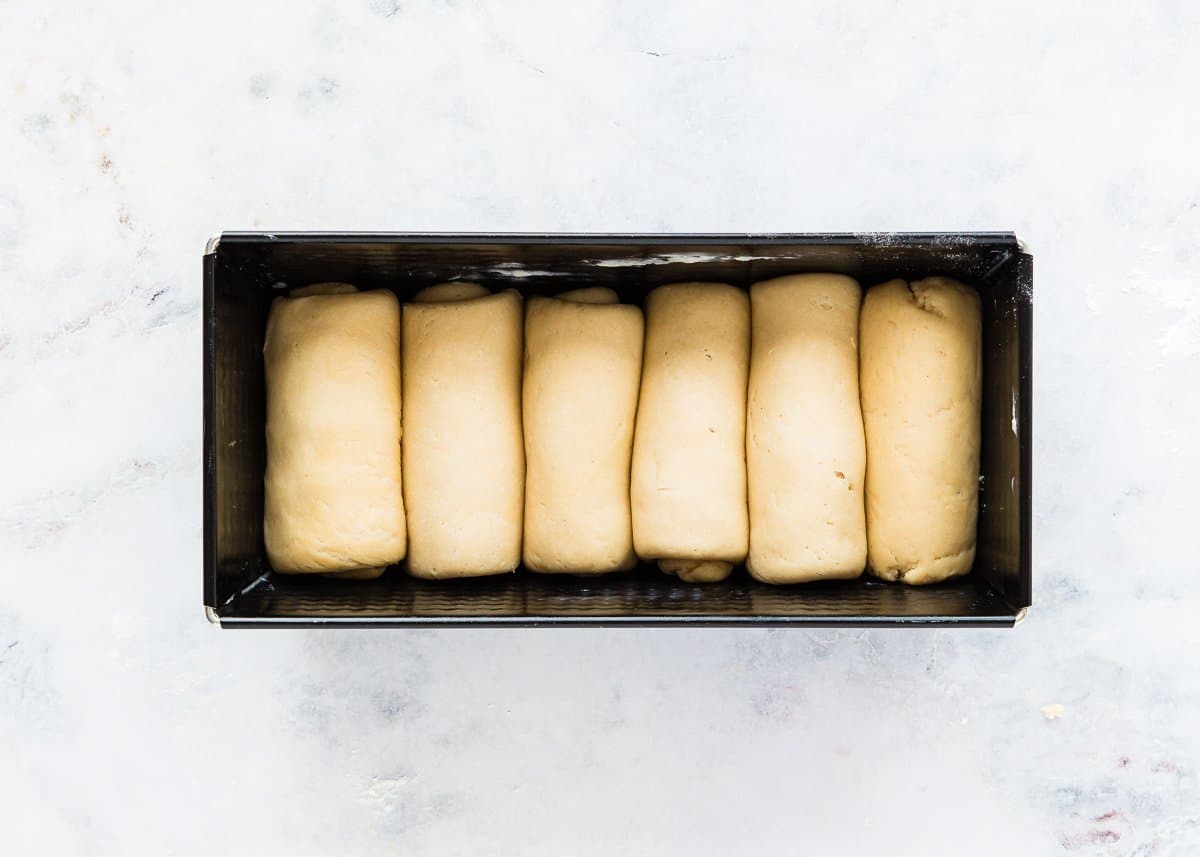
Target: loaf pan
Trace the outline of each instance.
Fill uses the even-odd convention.
[[[1031,603],[1032,258],[1013,233],[728,234],[721,235],[294,233],[231,233],[212,238],[203,257],[203,379],[204,519],[203,594],[207,617],[225,627],[540,626],[1014,626]],[[627,574],[589,578],[524,574],[435,582],[414,580],[395,567],[375,581],[347,581],[272,573],[263,544],[263,477],[265,465],[263,340],[270,301],[288,288],[320,281],[339,281],[392,290],[403,300],[434,283],[458,278],[518,289],[525,295],[550,294],[583,286],[612,286],[626,302],[640,303],[647,290],[664,283],[704,279],[747,286],[758,280],[799,272],[848,273],[867,287],[893,277],[953,276],[980,290],[983,312],[982,472],[977,556],[972,573],[960,579],[921,588],[862,579],[781,587],[756,583],[741,569],[721,584],[686,584],[645,565]]]

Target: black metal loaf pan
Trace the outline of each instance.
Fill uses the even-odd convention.
[[[230,627],[541,625],[644,626],[675,625],[734,626],[1013,626],[1031,603],[1031,500],[1032,259],[1024,245],[1012,233],[721,235],[537,235],[226,233],[210,241],[203,258],[204,316],[204,601],[209,619]],[[416,581],[395,567],[373,582],[274,574],[267,565],[262,532],[265,453],[263,340],[269,303],[286,288],[321,281],[345,281],[363,288],[389,288],[403,300],[424,286],[451,279],[474,280],[540,295],[588,285],[606,285],[636,304],[654,285],[689,280],[714,280],[747,286],[756,280],[797,272],[841,272],[869,286],[893,277],[953,276],[976,287],[982,295],[984,367],[979,535],[976,565],[968,577],[921,589],[870,579],[779,587],[756,583],[740,569],[722,585],[687,585],[646,566],[628,574],[590,578],[522,574],[443,582]]]

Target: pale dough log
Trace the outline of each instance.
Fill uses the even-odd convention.
[[[747,416],[747,459],[749,486],[750,544],[747,568],[754,577],[770,584],[859,577],[865,567],[867,547],[863,492],[866,457],[859,397],[857,337],[861,290],[854,278],[830,274],[803,274],[769,280],[752,285],[752,347]]]
[[[403,445],[405,504],[408,511],[409,543],[408,572],[422,578],[481,576],[511,571],[519,564],[521,555],[524,463],[521,417],[522,301],[512,290],[482,297],[406,304],[403,310],[403,387],[405,402]],[[463,290],[440,289],[442,298]]]
[[[861,383],[868,456],[866,499],[870,567],[878,577],[914,584],[934,583],[969,572],[975,557],[980,455],[980,412],[982,377],[980,297],[976,291],[953,280],[935,277],[911,283],[897,279],[868,290],[861,315]]]
[[[371,580],[380,577],[386,571],[386,567],[373,567],[348,571],[332,572],[325,573],[321,576],[337,579],[356,580]]]
[[[708,583],[724,581],[731,574],[734,564],[726,561],[712,560],[678,559],[660,559],[657,563],[662,572],[677,576],[683,581],[691,583]]]
[[[580,303],[603,304],[614,304],[619,303],[619,298],[616,292],[611,288],[599,286],[584,287],[557,294],[557,299],[572,301]]]
[[[321,285],[306,288],[306,296],[275,299],[269,315],[264,347],[267,396],[266,417],[267,464],[264,485],[264,537],[269,561],[276,571],[297,573],[359,570],[387,566],[404,558],[406,538],[400,462],[400,307],[390,291],[353,292]]]
[[[488,288],[480,284],[458,281],[453,281],[434,285],[421,290],[411,300],[420,303],[457,301],[483,297],[491,293]]]
[[[745,452],[746,402],[750,344],[750,302],[744,290],[717,283],[685,283],[655,288],[647,297],[645,307],[646,327],[644,356],[633,452],[631,484],[632,523],[636,553],[645,560],[659,560],[659,568],[691,582],[722,580],[746,557],[749,536]]]
[[[632,440],[642,359],[643,318],[641,309],[631,305],[592,303],[537,297],[529,299],[526,310],[525,374],[523,388],[526,470],[524,563],[531,571],[591,574],[630,569],[635,563],[630,520],[629,483]]]
[[[336,282],[322,282],[296,288],[290,291],[289,297],[302,297],[316,295],[346,294],[357,292],[358,288],[351,284]]]

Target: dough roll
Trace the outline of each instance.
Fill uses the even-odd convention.
[[[749,486],[750,540],[747,568],[754,577],[770,584],[859,577],[865,567],[867,546],[863,492],[866,457],[859,397],[857,337],[861,290],[854,278],[830,274],[802,274],[757,283],[751,287],[752,342],[747,415],[747,462]]]
[[[383,575],[386,570],[386,566],[357,569],[349,571],[327,572],[323,576],[336,579],[351,580],[373,580]]]
[[[635,563],[631,528],[629,487],[632,440],[642,360],[643,320],[641,308],[613,303],[617,297],[589,294],[587,302],[538,297],[528,300],[525,323],[525,369],[523,391],[526,474],[524,563],[531,571],[591,574],[630,569]]]
[[[423,289],[414,296],[413,301],[420,303],[448,302],[472,299],[490,295],[491,291],[486,287],[480,284],[458,281],[440,283]]]
[[[484,576],[513,570],[520,563],[524,466],[520,397],[522,338],[522,302],[515,290],[479,296],[481,287],[468,288],[466,283],[432,287],[403,308],[403,389],[405,401],[403,432],[404,487],[409,529],[408,572],[422,578]]]
[[[866,500],[870,568],[879,577],[914,584],[932,583],[967,573],[973,564],[976,546],[977,502],[980,456],[980,411],[982,378],[980,297],[976,291],[950,279],[934,277],[910,283],[896,279],[868,290],[860,319],[862,396],[868,456]]]
[[[661,570],[693,582],[722,580],[746,557],[749,537],[745,434],[750,342],[750,302],[744,290],[718,283],[688,283],[658,287],[649,293],[645,305],[645,350],[634,441],[631,482],[632,521],[635,550],[642,559],[657,560]]]
[[[584,287],[557,294],[555,297],[561,300],[566,300],[581,303],[604,304],[612,304],[619,303],[619,297],[613,289],[606,287],[596,286],[594,287]]]
[[[400,306],[390,291],[356,292],[351,286],[307,286],[298,297],[276,298],[269,313],[264,348],[266,387],[266,444],[264,536],[269,561],[277,572],[368,572],[400,561],[405,556],[406,536],[400,461]]]

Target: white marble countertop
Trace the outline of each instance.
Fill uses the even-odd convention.
[[[1200,6],[1182,2],[1129,3],[1123,13],[1081,3],[684,3],[367,0],[254,3],[78,3],[0,2],[0,509],[0,850],[7,854],[591,854],[742,853],[982,855],[1192,855],[1200,852],[1200,572],[1194,547],[1200,455],[1200,157],[1197,152]],[[205,622],[201,605],[200,255],[210,233],[235,229],[775,231],[1016,229],[1036,254],[1036,604],[1016,631],[596,631],[223,632]]]

